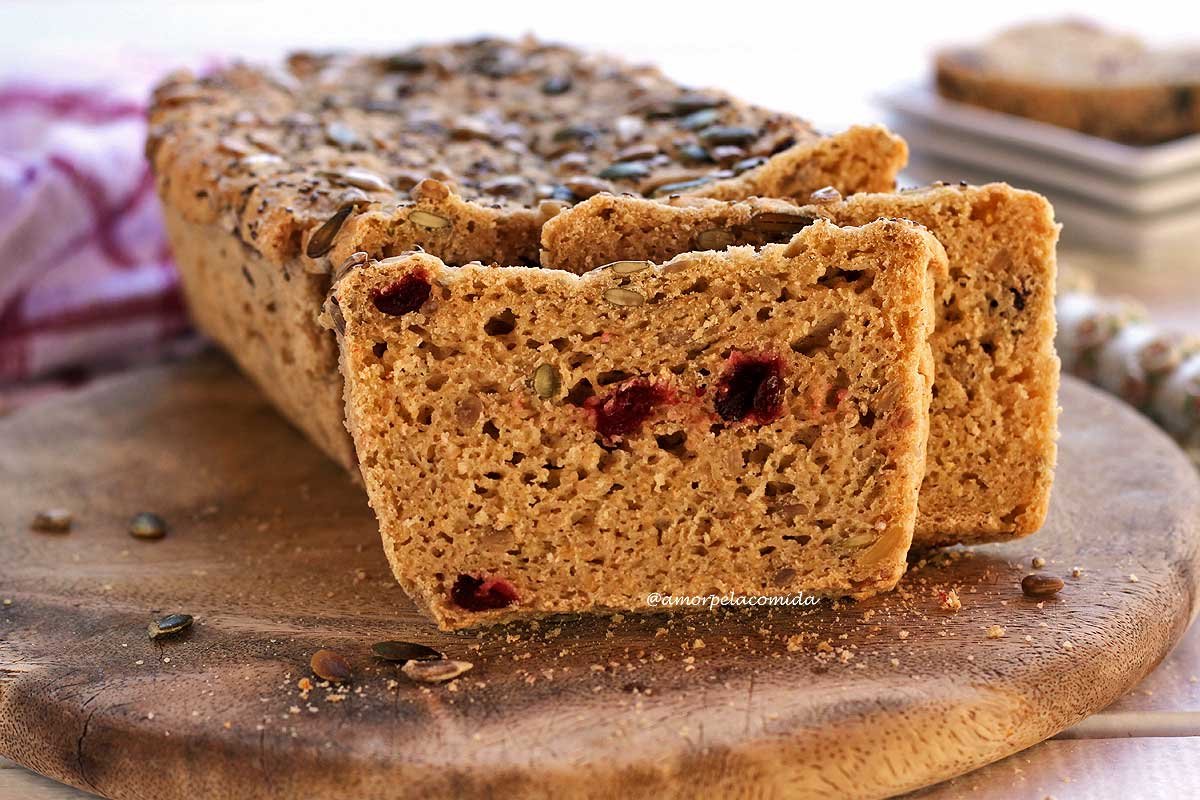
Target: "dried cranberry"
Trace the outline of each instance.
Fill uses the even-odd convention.
[[[604,439],[609,440],[636,433],[657,407],[670,399],[670,391],[665,387],[642,378],[633,378],[622,383],[611,393],[603,397],[590,397],[584,405],[592,415],[595,427]]]
[[[782,376],[783,364],[781,357],[767,354],[748,354],[735,350],[730,356],[725,370],[719,379],[714,394],[714,405],[718,414],[723,420],[736,422],[748,419],[759,424],[766,424],[778,418],[783,412],[784,385]]]
[[[457,605],[469,611],[477,612],[504,608],[518,601],[518,595],[512,584],[502,578],[492,577],[486,578],[460,573],[450,591],[451,600]]]
[[[407,275],[385,288],[375,290],[372,294],[372,301],[377,310],[385,314],[399,316],[418,310],[429,298],[431,291],[431,284],[425,271],[417,270]]]

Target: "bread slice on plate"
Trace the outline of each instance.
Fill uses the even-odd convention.
[[[913,544],[921,546],[1001,540],[1030,534],[1040,528],[1047,512],[1056,456],[1058,360],[1053,347],[1057,227],[1050,204],[1041,195],[1000,184],[980,186],[940,185],[894,193],[862,193],[843,200],[834,192],[818,193],[818,202],[799,207],[780,201],[757,199],[732,204],[682,197],[664,202],[600,195],[553,218],[543,229],[543,264],[580,273],[609,261],[625,259],[666,260],[682,252],[779,241],[823,218],[841,225],[862,225],[881,217],[904,218],[924,225],[945,247],[950,269],[938,280],[937,323],[931,341],[937,366],[931,414],[930,450]]]
[[[468,265],[454,268],[425,253],[403,254],[378,262],[356,255],[333,287],[322,321],[338,333],[349,426],[389,557],[400,583],[440,626],[450,629],[560,612],[651,609],[653,592],[676,597],[714,594],[867,596],[893,587],[904,570],[924,467],[930,386],[933,273],[945,268],[944,251],[932,236],[911,222],[877,221],[858,228],[816,222],[787,243],[690,254],[661,263],[625,260],[580,276],[554,269]]]

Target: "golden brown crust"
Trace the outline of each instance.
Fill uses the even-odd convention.
[[[798,207],[782,201],[756,198],[732,204],[687,197],[665,203],[598,195],[550,221],[543,229],[544,264],[578,273],[615,259],[667,259],[678,253],[733,244],[762,245],[791,235],[822,217],[844,225],[860,225],[883,216],[910,219],[927,227],[946,248],[950,270],[939,278],[938,322],[932,341],[936,366],[935,396],[931,409],[931,449],[914,543],[924,545],[985,541],[1028,535],[1039,528],[1046,514],[1055,458],[1058,363],[1053,347],[1056,226],[1050,204],[1039,195],[998,184],[982,186],[938,186],[892,194],[866,194]]]
[[[908,222],[880,221],[853,229],[818,222],[785,244],[682,256],[664,265],[620,264],[579,277],[555,269],[448,266],[427,254],[408,254],[358,267],[356,258],[334,287],[323,322],[339,332],[347,411],[367,488],[398,579],[444,628],[457,628],[546,613],[603,609],[645,610],[650,592],[869,595],[892,587],[904,570],[925,456],[933,272],[946,268],[943,249],[926,231]]]

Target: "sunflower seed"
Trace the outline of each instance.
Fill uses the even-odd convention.
[[[538,396],[547,399],[557,397],[561,388],[561,381],[559,371],[552,364],[540,364],[533,373],[533,385]]]
[[[544,94],[554,96],[563,94],[570,90],[573,84],[572,80],[569,76],[556,75],[548,77],[542,84],[541,90]]]
[[[614,305],[625,307],[634,307],[643,305],[646,299],[645,296],[638,292],[630,289],[618,287],[608,289],[604,292],[603,297],[606,301]]]
[[[660,273],[666,275],[675,274],[683,271],[697,264],[697,261],[685,258],[677,258],[666,264],[661,267]]]
[[[728,230],[716,228],[703,231],[696,236],[696,245],[698,250],[722,250],[733,244],[736,240],[735,236]]]
[[[842,199],[842,195],[837,189],[832,186],[827,186],[812,192],[809,199],[810,203],[817,204],[821,204],[838,202]]]
[[[757,129],[741,126],[734,126],[712,125],[702,130],[698,135],[702,144],[710,147],[718,145],[746,145],[757,139],[759,134]]]
[[[332,216],[315,231],[310,238],[305,253],[310,258],[318,258],[324,255],[332,248],[334,240],[344,223],[354,209],[354,203],[346,203],[339,208],[336,213]]]
[[[442,683],[458,677],[473,668],[473,663],[446,659],[434,661],[408,661],[402,666],[401,671],[412,680],[424,683]]]
[[[1037,598],[1055,596],[1064,586],[1064,581],[1059,577],[1043,573],[1034,573],[1024,577],[1021,582],[1022,591],[1026,596]]]
[[[128,530],[133,537],[148,540],[161,539],[167,534],[168,528],[167,524],[163,518],[153,512],[141,512],[131,518]]]
[[[733,145],[720,145],[713,148],[711,152],[712,158],[718,163],[724,166],[731,165],[744,159],[745,151],[740,147]]]
[[[67,532],[71,529],[73,522],[73,514],[66,509],[54,508],[38,512],[34,517],[31,523],[31,529],[40,532],[53,532],[58,533]]]
[[[631,275],[643,271],[652,266],[652,262],[648,261],[642,261],[626,260],[624,261],[618,261],[602,266],[601,269],[610,269],[614,274],[621,275]]]
[[[613,180],[636,180],[647,177],[650,173],[650,168],[646,163],[638,161],[615,162],[598,173],[598,178]]]
[[[372,645],[372,651],[375,656],[383,660],[399,662],[439,660],[445,657],[442,653],[425,645],[409,642],[388,640],[379,642]]]
[[[753,216],[746,227],[757,233],[764,234],[777,234],[792,235],[807,227],[815,222],[815,218],[809,216],[784,212],[762,212]]]
[[[314,653],[310,660],[310,668],[317,677],[335,683],[343,683],[349,681],[352,676],[352,671],[348,662],[339,654],[332,650],[322,649]]]
[[[406,219],[412,223],[430,229],[438,229],[450,226],[451,222],[446,218],[419,209],[411,212]]]
[[[283,163],[283,159],[280,156],[268,153],[256,153],[240,158],[237,162],[237,166],[249,168]]]
[[[161,618],[150,623],[148,627],[149,639],[154,639],[175,634],[189,627],[193,622],[193,617],[187,614],[175,613]]]
[[[343,171],[339,174],[342,181],[354,187],[367,191],[392,191],[392,186],[383,178],[373,173],[364,170],[351,169]]]

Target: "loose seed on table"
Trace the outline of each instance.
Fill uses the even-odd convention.
[[[1042,598],[1056,595],[1064,586],[1063,580],[1059,577],[1043,573],[1033,573],[1024,577],[1021,582],[1021,587],[1024,594],[1029,597]]]
[[[372,651],[375,656],[383,660],[399,662],[438,660],[445,658],[443,654],[433,648],[417,643],[390,640],[378,642],[372,645]]]
[[[136,538],[150,540],[163,538],[168,533],[168,525],[162,517],[152,512],[140,512],[132,517],[129,524],[129,534]]]
[[[313,673],[320,678],[335,683],[343,683],[349,681],[353,675],[350,665],[341,655],[330,649],[322,649],[314,653],[310,660],[310,666]]]
[[[35,514],[30,526],[34,531],[61,533],[70,531],[73,523],[73,514],[66,509],[54,508],[41,511]]]
[[[412,680],[425,683],[441,683],[454,679],[473,668],[473,664],[469,662],[446,659],[428,661],[408,661],[402,666],[401,671]]]
[[[193,624],[193,617],[187,614],[175,613],[161,618],[150,623],[148,627],[148,633],[151,640],[179,633]]]

